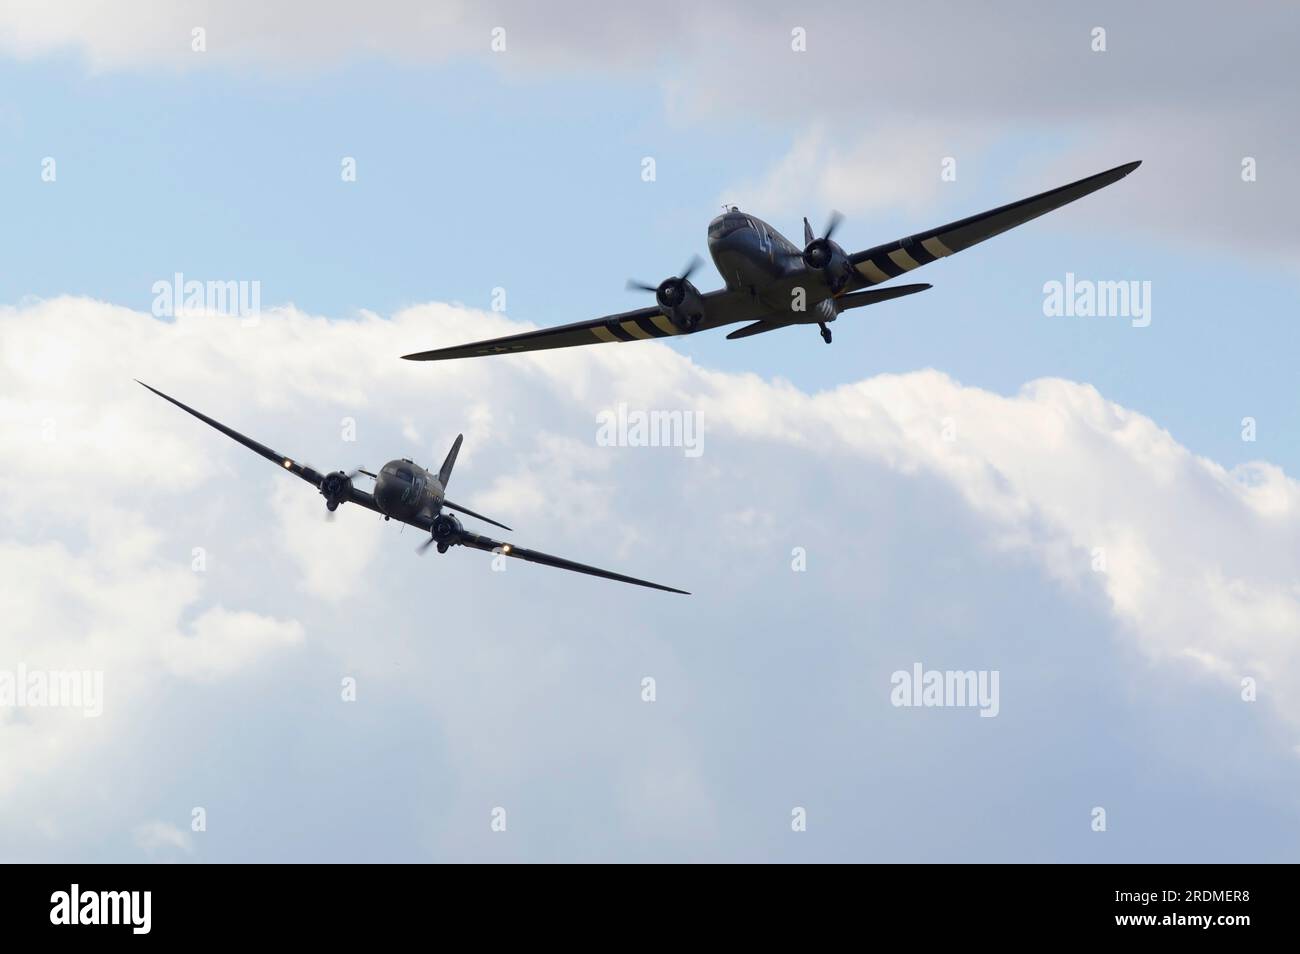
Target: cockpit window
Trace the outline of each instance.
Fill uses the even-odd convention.
[[[425,488],[425,481],[422,476],[417,476],[412,468],[405,466],[400,466],[393,471],[393,476],[401,487],[402,491],[401,499],[403,503],[412,504],[418,503],[422,499]]]
[[[739,214],[727,214],[716,219],[711,225],[709,231],[709,238],[716,239],[724,237],[739,229],[750,225],[746,216]]]

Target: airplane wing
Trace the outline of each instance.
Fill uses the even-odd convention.
[[[499,552],[504,555],[546,566],[557,568],[669,592],[691,595],[686,591],[638,579],[532,550],[493,540],[485,536],[462,530],[452,543],[489,552]]]
[[[326,476],[312,468],[278,452],[230,428],[137,379],[137,383],[263,457],[275,463],[285,470],[306,481],[319,489]],[[349,493],[349,501],[376,512],[380,512],[372,494],[352,487]]]
[[[672,337],[710,329],[733,322],[757,319],[771,309],[757,303],[746,293],[722,289],[700,295],[704,303],[704,315],[694,332],[682,332],[654,306],[580,322],[526,332],[499,338],[405,355],[406,360],[429,361],[562,348],[583,345]]]
[[[862,278],[851,287],[862,288],[887,281],[922,265],[963,250],[1094,192],[1123,178],[1140,166],[1141,161],[1135,161],[1019,201],[848,256]]]

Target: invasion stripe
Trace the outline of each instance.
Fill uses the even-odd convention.
[[[884,282],[889,280],[890,276],[879,268],[871,259],[867,259],[858,264],[857,268],[861,272],[874,284]]]
[[[940,240],[938,236],[933,236],[922,241],[922,246],[929,252],[937,257],[944,257],[952,254],[952,251]]]
[[[898,266],[906,271],[919,267],[919,263],[915,260],[902,248],[888,253],[888,257]]]
[[[599,340],[605,342],[615,342],[620,340],[611,333],[607,328],[602,325],[594,326],[590,329],[595,337]]]
[[[606,326],[609,331],[617,340],[624,342],[638,340],[630,334],[618,323],[611,323]]]
[[[635,320],[628,320],[621,323],[621,328],[634,338],[645,340],[657,337],[645,331]]]
[[[649,319],[653,324],[667,335],[675,335],[679,332],[668,318],[661,314],[655,314]]]
[[[653,338],[660,338],[665,336],[665,333],[660,329],[648,318],[643,317],[635,319],[636,323],[641,329],[649,334]]]
[[[891,278],[903,274],[905,269],[896,264],[887,256],[873,259],[876,265]]]
[[[933,262],[936,257],[927,249],[923,245],[909,239],[905,244],[905,249],[908,255],[920,265],[924,265]]]

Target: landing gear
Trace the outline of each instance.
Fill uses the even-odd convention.
[[[832,341],[832,333],[825,323],[819,323],[820,333],[825,343],[830,344]]]

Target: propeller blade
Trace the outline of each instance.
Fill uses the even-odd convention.
[[[420,555],[423,555],[434,541],[432,534],[424,541],[419,545],[418,545],[415,552]]]
[[[839,211],[832,211],[827,225],[823,235],[824,238],[829,240],[842,222],[844,217]]]
[[[650,285],[633,279],[629,279],[626,286],[629,291],[637,290],[641,291],[654,292],[658,290],[657,286]]]
[[[702,258],[697,254],[692,256],[681,273],[678,277],[682,280],[687,280],[698,268],[702,263]]]
[[[377,479],[376,475],[375,475],[361,467],[358,467],[347,473],[349,481],[353,479],[359,474],[363,474],[373,479]]]

